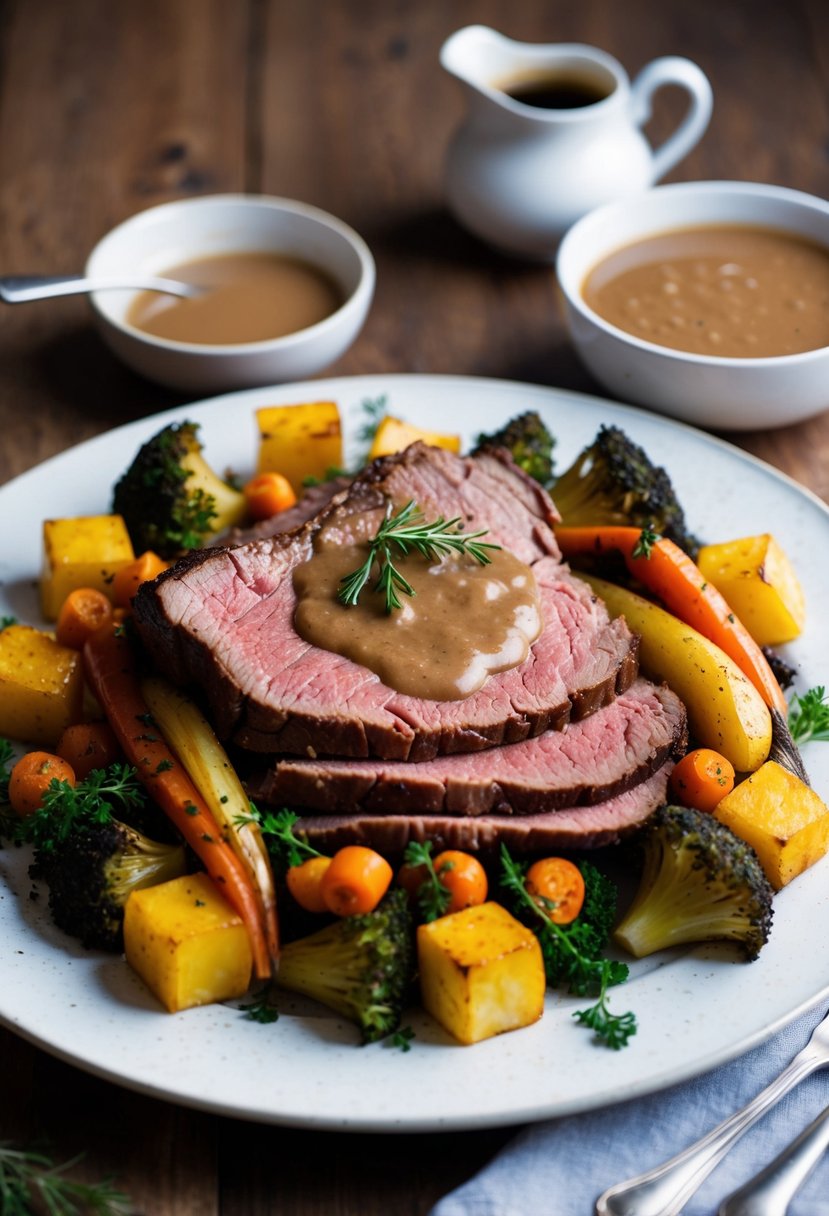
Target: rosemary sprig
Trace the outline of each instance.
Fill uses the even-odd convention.
[[[440,874],[436,871],[432,855],[432,841],[422,842],[410,841],[404,852],[404,863],[413,868],[423,867],[424,877],[417,894],[417,903],[424,922],[430,922],[446,914],[452,897],[449,888],[442,882],[441,877],[445,870],[452,868],[452,863],[448,862],[441,866]]]
[[[369,546],[369,554],[363,565],[342,579],[338,595],[339,600],[350,607],[356,605],[371,576],[376,563],[378,574],[373,590],[384,595],[387,614],[402,606],[398,593],[413,596],[415,591],[393,563],[392,553],[394,545],[404,557],[414,550],[433,563],[449,553],[467,554],[484,566],[491,561],[488,551],[499,549],[500,545],[478,541],[486,530],[465,534],[460,516],[447,520],[442,516],[432,521],[427,521],[415,502],[411,500],[394,515],[392,503],[387,504],[386,515]]]
[[[89,1184],[73,1181],[65,1175],[81,1158],[75,1158],[58,1167],[44,1152],[18,1149],[8,1142],[0,1142],[0,1211],[5,1216],[31,1216],[44,1211],[51,1216],[78,1216],[82,1213],[94,1213],[98,1216],[128,1216],[133,1209],[128,1197],[114,1188],[110,1180]]]

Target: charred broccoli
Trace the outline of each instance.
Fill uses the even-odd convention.
[[[240,522],[245,513],[245,496],[217,476],[202,456],[197,424],[185,422],[167,426],[141,447],[132,463],[115,486],[112,510],[123,517],[136,553],[151,550],[167,559],[202,545],[208,537]]]
[[[490,446],[499,446],[508,450],[519,467],[547,488],[551,484],[553,469],[553,449],[556,442],[536,411],[528,411],[510,420],[501,430],[489,435],[483,434],[478,436],[475,452]]]
[[[643,957],[661,949],[680,944],[723,940],[735,942],[750,960],[755,959],[770,935],[773,890],[753,849],[711,815],[692,809],[665,805],[647,820],[641,839],[645,860],[637,894],[614,934],[615,940],[637,957]]]
[[[406,894],[402,889],[396,889],[387,896],[372,913],[343,918],[311,935],[285,945],[281,951],[276,986],[311,997],[359,1025],[364,1044],[381,1039],[397,1030],[413,976],[414,965],[413,924]]]
[[[121,808],[128,815],[141,812],[144,795],[132,768],[116,765],[107,770],[96,770],[74,787],[67,782],[53,779],[43,798],[41,808],[22,822],[20,837],[34,844],[33,878],[45,880],[49,888],[49,908],[56,926],[91,948],[121,949],[123,912],[130,891],[176,878],[185,872],[186,854],[182,845],[154,841],[133,826],[115,817],[112,806]]]
[[[683,511],[669,477],[664,469],[653,464],[642,448],[632,442],[619,427],[601,426],[593,442],[581,452],[572,465],[555,480],[552,493],[563,524],[569,526],[626,525],[650,529],[672,540],[693,557],[700,544],[687,530]]]

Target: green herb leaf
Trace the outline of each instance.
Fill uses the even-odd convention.
[[[257,995],[257,999],[247,1004],[243,1004],[238,1007],[245,1015],[247,1019],[263,1024],[271,1024],[277,1021],[279,1017],[279,1013],[271,988],[267,988]]]
[[[266,842],[269,852],[285,869],[298,865],[312,857],[323,856],[320,852],[312,847],[302,836],[295,833],[293,828],[299,817],[297,814],[286,809],[276,812],[269,812],[262,814],[251,802],[249,815],[235,817],[236,824],[254,823],[258,825]]]
[[[341,580],[338,597],[346,606],[354,606],[369,581],[376,563],[378,575],[373,591],[383,593],[387,614],[402,606],[398,593],[414,596],[414,590],[393,563],[392,554],[393,545],[404,557],[414,550],[433,563],[449,553],[467,554],[482,565],[490,563],[489,551],[500,549],[500,545],[478,541],[487,530],[464,534],[460,516],[446,521],[442,516],[433,521],[427,521],[413,500],[411,500],[394,515],[392,504],[388,504],[385,518],[369,545],[369,554],[364,564]]]
[[[649,559],[654,545],[661,539],[661,536],[650,528],[646,526],[642,530],[632,550],[632,557],[636,558],[641,557]]]
[[[424,879],[417,892],[417,901],[422,919],[426,922],[430,922],[446,914],[451,898],[451,892],[442,881],[435,869],[432,857],[432,845],[430,841],[423,842],[411,841],[407,846],[404,853],[404,861],[411,867],[421,867],[425,870]]]
[[[801,744],[810,741],[829,741],[829,703],[825,687],[821,685],[811,689],[801,696],[794,694],[789,704],[788,724],[791,735],[796,744]]]
[[[415,1036],[415,1032],[411,1026],[404,1026],[395,1031],[386,1041],[389,1046],[397,1048],[405,1053],[411,1050],[411,1043]]]
[[[67,782],[53,779],[43,795],[40,808],[21,822],[21,835],[41,850],[50,851],[79,827],[94,823],[107,823],[113,816],[113,808],[128,810],[143,807],[146,796],[134,768],[125,764],[115,764],[106,769],[96,769],[74,787]]]
[[[5,1216],[32,1216],[45,1211],[50,1216],[79,1216],[83,1213],[94,1213],[98,1216],[129,1216],[133,1209],[128,1197],[116,1189],[109,1179],[96,1184],[87,1184],[74,1181],[67,1177],[67,1172],[77,1164],[80,1158],[75,1158],[57,1167],[45,1152],[17,1149],[9,1142],[0,1142],[0,1212]]]

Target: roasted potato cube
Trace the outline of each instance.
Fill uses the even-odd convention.
[[[0,632],[0,735],[48,747],[55,746],[64,729],[82,719],[84,686],[81,656],[79,652],[60,645],[48,634],[29,626],[9,625]]]
[[[785,768],[773,761],[768,761],[718,803],[713,814],[755,849],[771,885],[779,889],[817,861],[829,850],[829,809],[815,792]]]
[[[49,620],[55,620],[68,593],[80,587],[96,588],[112,598],[112,585],[115,573],[136,557],[125,524],[120,514],[47,520],[43,525],[44,560],[41,581],[41,599],[43,615]]]
[[[126,959],[165,1007],[171,1012],[242,996],[250,984],[252,955],[247,931],[241,919],[207,875],[196,873],[132,892],[127,901],[124,922],[124,939]]]
[[[722,543],[703,546],[699,551],[698,564],[706,579],[717,588],[759,645],[778,645],[796,638],[802,631],[805,619],[805,601],[803,591],[789,559],[771,534],[764,534]]]
[[[295,405],[264,407],[256,411],[260,440],[257,472],[276,471],[286,476],[297,496],[302,493],[304,479],[309,476],[324,478],[330,469],[341,467],[343,462],[341,424],[338,406],[334,402],[322,401]]]
[[[397,453],[418,441],[456,453],[460,453],[460,436],[456,434],[446,434],[425,430],[402,420],[386,415],[378,426],[369,454],[369,459]]]
[[[542,1016],[546,981],[541,950],[536,936],[498,903],[488,902],[419,926],[417,933],[418,958],[423,1005],[442,1026],[464,1044],[471,1044],[500,1033],[531,1024]]]

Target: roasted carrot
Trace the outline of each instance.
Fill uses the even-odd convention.
[[[58,755],[72,767],[78,780],[85,780],[94,769],[104,769],[121,759],[121,751],[114,733],[108,723],[101,721],[78,723],[66,728],[61,735],[56,750]]]
[[[581,912],[585,896],[585,883],[581,871],[573,862],[561,857],[546,857],[533,863],[526,874],[525,885],[528,892],[537,902],[543,901],[542,906],[555,924],[570,924]]]
[[[675,766],[670,777],[670,788],[673,796],[684,806],[707,812],[713,811],[721,799],[733,789],[735,781],[735,770],[727,759],[715,750],[706,748],[698,748],[686,754]]]
[[[76,784],[76,775],[70,765],[59,756],[41,751],[34,751],[24,755],[12,768],[8,784],[8,796],[11,807],[15,814],[22,818],[32,814],[40,808],[43,795],[53,779],[68,782],[73,788]]]
[[[131,600],[142,583],[154,579],[168,567],[169,563],[151,550],[147,550],[117,571],[114,578],[112,588],[113,600],[117,607],[126,609],[130,607]]]
[[[260,472],[242,487],[249,513],[253,520],[263,520],[291,507],[297,502],[296,494],[287,478],[278,472]]]
[[[331,858],[323,856],[309,858],[305,861],[290,867],[286,874],[286,884],[290,893],[299,905],[306,911],[320,913],[328,911],[328,906],[323,896],[322,881],[331,863]]]
[[[390,884],[393,872],[387,860],[372,849],[357,845],[350,845],[342,848],[335,853],[321,880],[320,887],[323,899],[329,911],[340,916],[358,915],[372,912],[383,898]]]
[[[104,593],[95,588],[81,587],[69,592],[60,609],[56,626],[56,639],[59,644],[77,650],[81,650],[87,638],[97,630],[112,620],[113,614],[113,605]]]
[[[670,612],[718,645],[740,668],[757,689],[768,706],[786,716],[787,710],[786,699],[761,649],[715,587],[707,581],[695,563],[673,542],[665,538],[657,538],[647,545],[648,555],[639,555],[643,534],[640,528],[616,526],[560,527],[555,531],[564,558],[595,556],[612,551],[621,553],[630,571],[639,582],[662,601]]]
[[[111,725],[127,758],[136,768],[140,779],[202,862],[211,878],[217,883],[244,922],[250,936],[256,975],[266,979],[271,973],[269,950],[256,894],[249,877],[235,853],[224,840],[214,817],[178,759],[159,734],[140,690],[140,681],[130,642],[121,630],[105,628],[90,637],[84,648],[84,661],[87,678]]]

